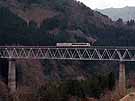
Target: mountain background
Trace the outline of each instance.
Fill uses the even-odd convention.
[[[97,11],[95,11],[86,6],[83,3],[73,0],[16,0],[1,0],[0,3],[0,45],[40,45],[44,46],[46,45],[55,46],[57,42],[86,42],[95,43],[92,45],[119,46],[135,46],[135,24],[134,20],[130,21],[126,23],[121,19],[114,21],[106,15],[103,14]],[[86,95],[98,98],[103,94],[105,94],[106,89],[112,90],[114,86],[114,80],[109,79],[115,77],[117,81],[118,75],[118,62],[112,62],[84,61],[80,61],[44,60],[17,60],[17,82],[20,90],[26,90],[23,88],[30,88],[34,93],[36,88],[45,85],[50,86],[47,81],[54,80],[52,81],[67,80],[90,80],[91,87],[84,89],[88,91]],[[6,67],[1,69],[1,81],[7,82],[7,76],[8,64],[7,60],[1,60],[0,63],[1,67]],[[132,87],[134,84],[134,63],[126,63],[127,67],[128,78],[132,80]],[[56,97],[59,92],[55,92],[56,96],[51,90],[49,93]],[[44,89],[40,89],[46,94],[46,86]],[[72,81],[71,84],[75,84]],[[57,89],[54,91],[60,91]],[[56,83],[54,88],[56,88]]]
[[[135,19],[135,7],[125,6],[127,7],[119,8],[114,8],[100,9],[94,9],[97,11],[101,12],[101,13],[106,15],[110,17],[111,19],[115,21],[119,19],[120,18],[122,18],[124,22],[129,21],[127,20]]]

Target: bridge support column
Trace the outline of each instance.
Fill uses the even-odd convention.
[[[11,59],[9,59],[9,63],[8,72],[8,82],[9,94],[12,95],[16,92],[16,71],[15,60]]]
[[[120,62],[119,69],[119,92],[120,96],[125,96],[126,94],[126,82],[125,69],[125,63],[124,62]]]

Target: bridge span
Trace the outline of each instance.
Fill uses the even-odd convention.
[[[79,47],[65,47],[47,46],[0,46],[0,58],[3,59],[7,59],[9,60],[8,81],[8,85],[10,94],[14,94],[16,90],[16,71],[15,60],[20,59],[50,59],[69,60],[80,60],[99,61],[116,61],[120,63],[119,70],[119,94],[123,96],[126,94],[126,88],[125,69],[125,63],[123,62],[134,61],[135,61],[135,47],[127,47],[109,46],[97,46],[83,47],[85,46]]]
[[[106,61],[135,61],[135,47],[127,47],[109,46],[98,46],[92,47],[94,46],[86,47],[65,47],[47,46],[0,46],[0,58],[15,59],[60,59],[65,60],[63,59],[70,60],[89,60]]]

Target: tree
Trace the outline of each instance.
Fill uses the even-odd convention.
[[[78,86],[78,81],[76,80],[68,80],[66,83],[66,91],[67,95],[72,96],[77,96],[77,93],[80,91],[77,91],[79,87],[78,88],[79,84]]]
[[[108,87],[111,91],[114,87],[115,85],[115,77],[114,72],[110,72],[108,76]]]
[[[30,21],[29,24],[28,28],[30,33],[33,33],[37,31],[38,27],[37,28],[37,23],[33,22],[35,21]]]
[[[120,18],[116,21],[116,24],[121,25],[123,24],[123,20],[124,19]]]
[[[127,25],[130,26],[131,26],[135,25],[135,21],[132,19],[128,21],[127,20]]]

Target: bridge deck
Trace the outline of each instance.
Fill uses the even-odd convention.
[[[124,46],[79,46],[81,47],[77,46],[69,46],[71,47],[67,46],[0,46],[0,48],[91,48],[104,49],[130,49],[135,50],[135,47],[133,46],[128,47]]]

